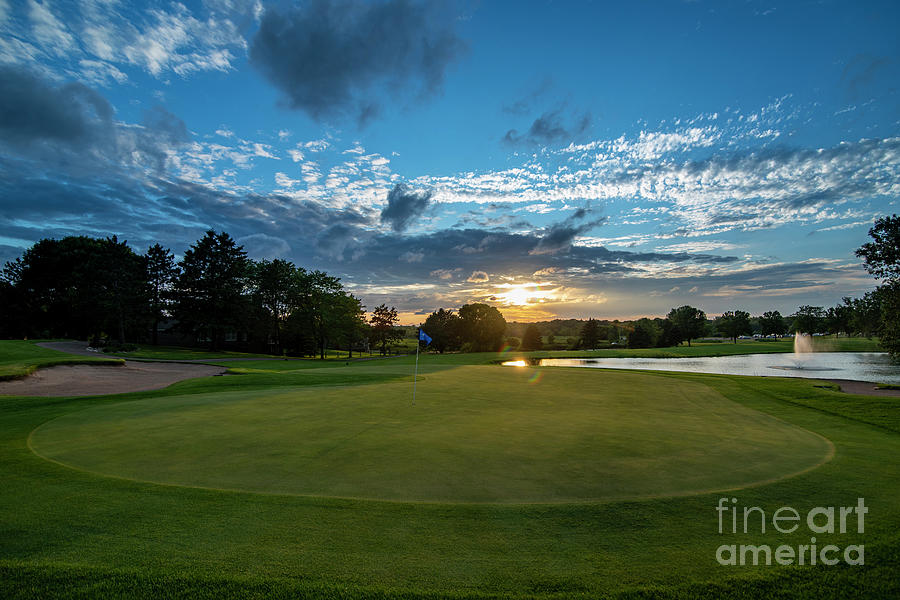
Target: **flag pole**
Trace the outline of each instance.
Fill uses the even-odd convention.
[[[416,356],[414,378],[414,385],[412,405],[415,406],[416,387],[417,379],[417,369],[419,353],[419,349],[420,343],[419,334],[417,334],[416,345]]]

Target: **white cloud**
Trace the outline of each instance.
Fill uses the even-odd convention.
[[[75,39],[65,26],[53,13],[49,2],[39,3],[34,0],[28,0],[28,13],[32,26],[34,38],[41,47],[59,56],[65,56],[77,47]]]

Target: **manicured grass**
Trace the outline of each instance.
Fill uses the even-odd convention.
[[[30,445],[37,454],[83,470],[139,480],[224,489],[407,501],[458,502],[584,502],[726,489],[787,476],[821,463],[831,453],[830,443],[816,435],[730,401],[703,384],[688,382],[668,388],[658,375],[603,373],[589,379],[570,369],[531,370],[470,366],[422,376],[414,406],[409,382],[371,384],[353,388],[247,391],[154,398],[86,409],[53,420],[32,432]],[[578,389],[578,393],[560,394],[565,389]]]
[[[539,429],[545,419],[556,436],[571,404],[573,435],[585,429],[592,387],[649,385],[639,400],[648,419],[659,420],[653,409],[670,412],[676,423],[708,405],[713,413],[779,420],[788,432],[801,428],[824,436],[836,446],[833,460],[798,476],[727,492],[637,500],[546,504],[486,504],[402,502],[221,491],[137,482],[80,471],[41,459],[27,448],[28,435],[46,423],[89,415],[114,419],[131,403],[130,419],[144,409],[148,418],[178,410],[176,403],[206,402],[217,395],[222,406],[241,404],[249,417],[260,412],[245,393],[254,388],[263,404],[293,392],[343,420],[324,398],[356,408],[362,421],[390,400],[389,392],[366,407],[367,387],[408,385],[411,362],[406,358],[289,370],[261,369],[250,374],[184,382],[163,390],[112,397],[63,399],[1,398],[0,408],[0,596],[9,597],[348,598],[538,597],[557,598],[781,598],[898,597],[900,556],[900,424],[897,405],[885,399],[856,398],[817,388],[809,381],[696,375],[654,376],[593,370],[567,370],[535,369],[511,370],[498,366],[464,367],[466,360],[485,363],[497,355],[424,356],[419,365],[422,386],[449,385],[437,405],[420,401],[415,410],[450,417],[454,406],[470,419],[469,430],[478,431],[478,408],[451,386],[477,393],[479,373],[545,373],[538,387],[549,381],[557,414],[531,421]],[[720,497],[737,497],[741,506],[759,506],[770,514],[783,505],[804,513],[816,506],[852,506],[862,497],[869,508],[864,533],[818,534],[817,544],[865,544],[865,566],[723,567],[715,561],[715,550],[724,543],[808,545],[809,529],[783,535],[769,528],[746,535],[719,534],[716,507]],[[529,405],[515,402],[515,379],[492,394],[511,418],[496,421],[515,425]],[[437,418],[419,423],[439,439],[441,426],[459,429],[460,422]],[[264,421],[262,440],[298,425],[287,418],[284,423]],[[640,438],[627,438],[632,449],[651,448],[655,429],[648,426]],[[452,439],[444,453],[431,452],[434,459],[466,447],[469,438]],[[188,451],[192,439],[174,437],[169,456]],[[218,455],[223,464],[242,451],[234,444]],[[700,449],[700,457],[714,462],[723,449]],[[747,459],[723,462],[738,470],[750,466]],[[368,444],[359,451],[371,451],[375,438],[356,432]],[[680,405],[671,400],[680,388],[688,398]],[[349,441],[335,450],[348,460]],[[84,440],[84,451],[105,440]],[[615,432],[614,424],[597,424],[601,431]],[[408,397],[398,390],[396,401],[405,405]],[[739,431],[729,443],[743,444]],[[296,438],[301,446],[316,441]],[[549,450],[531,454],[542,459]]]
[[[190,348],[171,346],[140,345],[137,350],[126,352],[114,352],[109,354],[129,358],[137,359],[188,360],[207,360],[237,358],[280,358],[265,354],[258,354],[223,351],[212,351],[196,348]]]
[[[117,359],[100,357],[85,357],[73,355],[37,346],[34,341],[18,340],[2,340],[0,344],[0,380],[13,379],[24,377],[32,373],[39,368],[60,365],[91,364],[103,363],[110,364],[122,364],[121,360]]]

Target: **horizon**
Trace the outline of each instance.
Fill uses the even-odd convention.
[[[0,203],[0,263],[13,259],[41,238],[80,235],[126,239],[138,253],[157,241],[179,256],[208,229],[227,231],[254,258],[281,258],[337,276],[367,306],[396,305],[402,322],[419,325],[432,311],[480,301],[496,306],[508,321],[530,322],[569,318],[615,320],[665,316],[671,308],[690,303],[713,316],[729,310],[791,314],[801,305],[834,306],[843,296],[859,297],[877,286],[854,253],[877,218],[898,212],[900,190],[900,43],[895,32],[900,6],[891,2],[839,3],[827,7],[769,3],[657,2],[639,6],[567,5],[563,11],[542,2],[503,4],[319,1],[298,5],[245,1],[130,4],[98,8],[92,3],[45,3],[0,1]]]

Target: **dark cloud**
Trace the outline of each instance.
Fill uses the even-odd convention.
[[[868,86],[879,79],[896,75],[892,59],[885,56],[876,56],[865,54],[858,54],[849,61],[843,70],[841,80],[847,88],[851,98],[855,98]]]
[[[124,126],[115,122],[113,108],[99,93],[80,83],[57,84],[10,67],[0,67],[0,147],[18,157],[34,159],[54,168],[73,171],[104,170],[121,167],[151,167],[160,172],[165,168],[168,151],[189,141],[190,137],[186,126],[178,117],[159,107],[145,112],[143,127]]]
[[[546,229],[536,245],[528,253],[534,255],[553,254],[570,248],[576,236],[585,233],[604,222],[606,218],[601,218],[579,223],[589,215],[591,211],[582,207],[564,221],[551,225]]]
[[[0,71],[0,131],[6,143],[15,147],[26,147],[46,143],[82,147],[86,144],[96,144],[98,135],[108,136],[112,128],[113,109],[104,98],[83,84],[69,83],[57,86],[34,75],[10,66],[1,66]]]
[[[547,111],[535,119],[527,131],[521,135],[516,129],[509,129],[503,138],[504,142],[515,145],[520,144],[531,144],[550,145],[570,143],[586,132],[590,125],[591,119],[589,114],[585,113],[580,116],[566,114],[565,106],[553,110]]]
[[[553,79],[548,76],[542,80],[532,89],[516,100],[502,106],[503,112],[514,115],[520,116],[531,112],[540,99],[544,97],[553,87]]]
[[[415,192],[402,184],[397,184],[389,193],[387,199],[388,203],[381,213],[381,221],[390,225],[394,231],[400,232],[406,229],[412,220],[422,214],[427,207],[432,196],[432,192]]]
[[[463,52],[465,45],[449,25],[453,20],[440,13],[435,3],[406,0],[389,0],[381,2],[365,2],[361,0],[314,0],[288,8],[268,7],[250,49],[251,63],[283,93],[289,107],[304,111],[313,118],[320,121],[349,115],[359,120],[362,125],[380,111],[380,96],[384,93],[396,98],[411,96],[421,99],[435,93],[441,86],[447,69]]]

